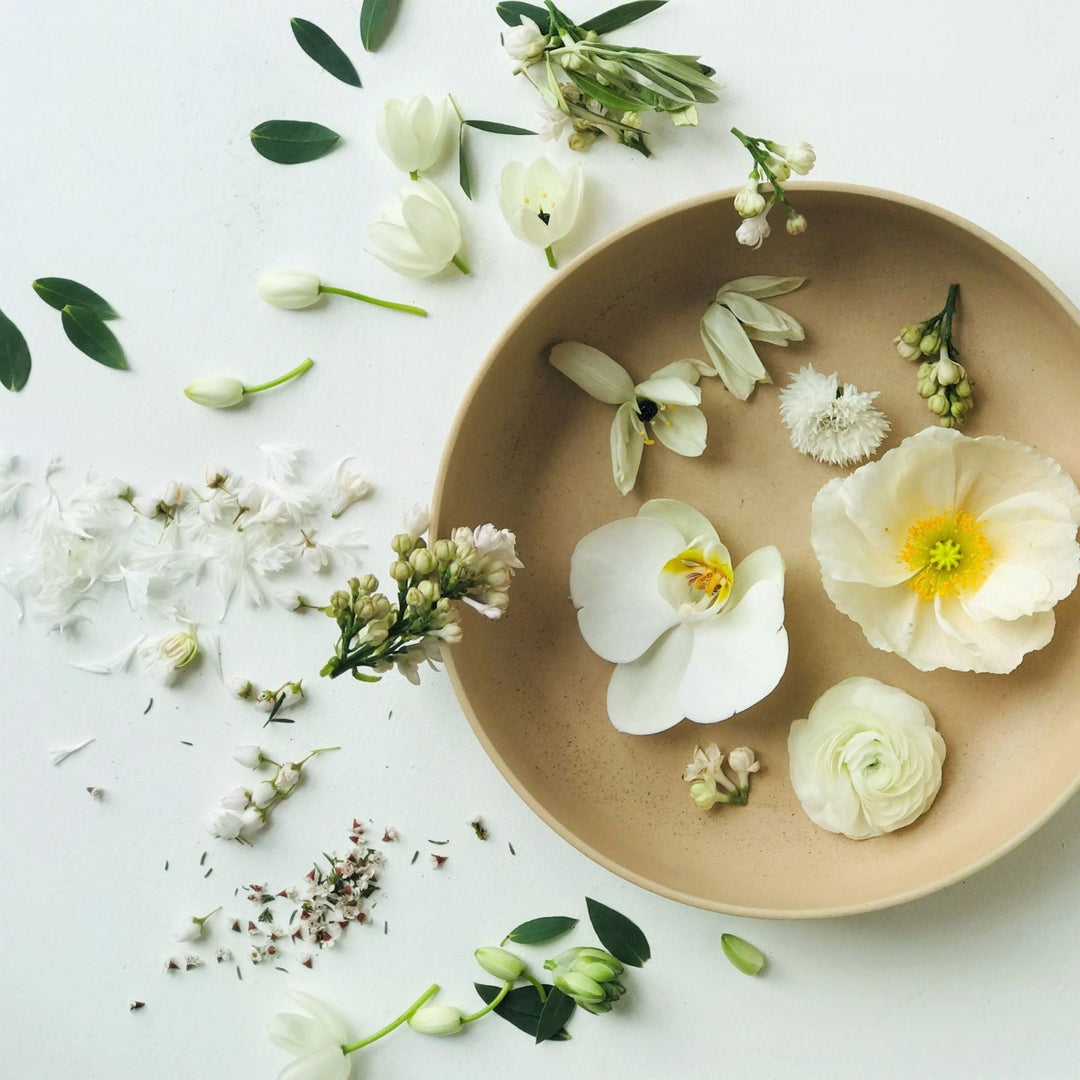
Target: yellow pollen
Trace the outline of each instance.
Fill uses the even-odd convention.
[[[663,567],[664,572],[685,576],[691,588],[710,598],[713,604],[719,605],[726,601],[733,583],[733,571],[731,565],[719,561],[714,554],[711,559],[709,553],[699,548],[690,548],[669,560]]]
[[[899,557],[901,562],[916,572],[906,583],[924,600],[932,600],[936,597],[957,597],[973,591],[986,579],[993,551],[972,514],[951,509],[944,513],[923,519],[912,524]]]

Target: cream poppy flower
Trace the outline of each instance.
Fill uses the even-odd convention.
[[[376,138],[380,147],[397,168],[409,173],[414,180],[423,172],[432,168],[441,161],[449,149],[456,120],[446,101],[433,102],[425,96],[416,96],[411,101],[391,100],[384,103],[376,122]]]
[[[551,267],[557,266],[552,247],[572,230],[580,211],[584,193],[584,174],[579,164],[573,165],[562,174],[543,156],[527,166],[519,162],[508,163],[501,174],[498,191],[500,209],[515,236],[530,244],[544,249]]]
[[[968,438],[951,429],[933,427],[912,436],[883,457],[823,486],[812,507],[811,541],[821,566],[824,588],[839,610],[858,622],[872,647],[899,654],[921,670],[947,669],[1007,674],[1028,654],[1051,641],[1055,624],[1053,606],[1074,590],[1080,568],[1076,531],[1080,518],[1080,491],[1060,466],[1027,446],[995,436]]]
[[[463,241],[459,220],[451,202],[432,181],[421,179],[400,190],[397,199],[384,205],[380,212],[380,220],[368,226],[370,246],[366,250],[396,272],[408,277],[427,277],[442,272],[452,261],[464,274],[469,272],[458,253]]]
[[[670,728],[685,717],[701,724],[720,721],[755,704],[774,689],[786,668],[788,650],[783,601],[784,562],[775,547],[764,547],[752,553],[733,569],[729,552],[706,517],[675,499],[648,501],[634,518],[618,519],[585,536],[571,556],[570,589],[584,640],[595,653],[616,664],[607,695],[608,716],[618,731],[647,735]]]
[[[598,349],[579,342],[565,342],[552,347],[549,357],[551,364],[598,401],[617,406],[610,437],[613,477],[618,488],[624,496],[634,487],[644,447],[657,440],[675,452],[688,457],[700,456],[706,448],[707,423],[700,409],[701,391],[695,386],[703,374],[712,375],[713,371],[700,361],[680,360],[661,368],[646,380],[636,385],[623,367]]]

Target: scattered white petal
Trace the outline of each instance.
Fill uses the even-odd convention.
[[[94,661],[70,662],[71,667],[91,673],[108,675],[127,670],[137,650],[144,640],[144,635],[136,639],[125,647],[113,657],[109,659]]]
[[[69,757],[94,742],[95,740],[92,736],[79,744],[71,747],[57,749],[49,752],[50,763],[57,766]]]

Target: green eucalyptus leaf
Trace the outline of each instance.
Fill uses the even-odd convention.
[[[479,120],[463,120],[464,125],[490,133],[509,135],[537,135],[535,131],[516,126],[489,121]]]
[[[351,60],[326,31],[310,21],[296,17],[290,20],[291,29],[298,44],[307,55],[331,75],[350,86],[361,87],[361,80]]]
[[[392,26],[397,8],[397,0],[364,0],[360,17],[360,30],[362,43],[366,51],[373,52],[384,42]]]
[[[465,126],[463,123],[459,132],[458,162],[459,168],[459,185],[467,198],[472,199],[472,185],[468,161],[465,139]]]
[[[535,918],[520,924],[508,933],[505,939],[521,944],[531,945],[546,942],[566,933],[577,925],[579,919],[565,916]]]
[[[541,1013],[538,1019],[535,1038],[537,1044],[557,1037],[561,1031],[565,1031],[565,1025],[575,1010],[577,1003],[571,998],[552,985],[549,991]]]
[[[116,369],[127,369],[128,365],[122,348],[118,340],[102,319],[92,311],[75,305],[66,305],[61,312],[63,329],[73,345],[92,359],[105,366]]]
[[[536,5],[515,0],[505,0],[496,6],[496,12],[506,25],[515,26],[520,25],[522,16],[528,17],[536,23],[541,33],[545,35],[549,32],[549,12],[544,8]]]
[[[634,22],[664,5],[667,0],[636,0],[636,2],[625,3],[592,18],[581,24],[581,29],[588,31],[592,30],[601,35],[612,32]]]
[[[88,287],[69,279],[57,277],[42,277],[31,283],[34,290],[43,301],[55,309],[60,310],[69,305],[80,307],[92,312],[101,319],[106,320],[118,317],[117,313],[105,299]]]
[[[650,958],[651,952],[648,942],[641,930],[628,918],[615,910],[587,897],[586,901],[589,917],[593,927],[604,948],[624,964],[629,966],[640,967]]]
[[[753,976],[759,974],[765,966],[765,958],[761,951],[748,942],[732,934],[724,933],[721,938],[722,949],[728,959],[736,969],[745,974]]]
[[[529,985],[511,990],[502,1001],[493,1011],[498,1015],[532,1037],[536,1037],[539,1020],[544,1008],[544,1002],[535,986]],[[500,991],[500,987],[484,984],[474,983],[474,987],[485,1004],[490,1003]],[[569,1039],[570,1035],[563,1029],[549,1038],[560,1041]]]
[[[250,133],[251,142],[258,153],[269,160],[283,164],[303,163],[315,160],[330,152],[340,139],[339,134],[324,126],[314,122],[286,120],[271,120],[259,124]]]
[[[11,391],[16,392],[22,389],[28,380],[31,368],[31,356],[25,339],[17,326],[0,310],[0,383]]]

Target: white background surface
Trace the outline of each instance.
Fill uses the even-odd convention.
[[[474,1025],[457,1040],[424,1039],[404,1029],[356,1056],[354,1077],[538,1077],[560,1068],[591,1076],[892,1077],[1061,1077],[1078,1075],[1080,804],[1075,800],[1014,854],[948,891],[891,911],[827,922],[757,923],[686,908],[633,887],[586,860],[542,825],[508,788],[475,741],[442,675],[415,689],[395,676],[372,688],[314,677],[333,640],[323,618],[236,611],[220,629],[227,668],[265,683],[306,674],[312,692],[293,729],[260,732],[261,716],[228,699],[208,668],[166,692],[133,674],[102,679],[71,670],[68,660],[104,655],[142,629],[122,605],[100,610],[80,637],[64,641],[16,621],[0,603],[2,715],[0,1075],[38,1080],[273,1076],[289,1059],[263,1038],[263,1023],[301,985],[338,1005],[359,1037],[379,1027],[433,980],[444,984],[443,1000],[472,1007],[473,949],[536,914],[583,914],[586,892],[628,913],[647,931],[655,954],[615,1014],[574,1017],[572,1043],[537,1047],[497,1018]],[[374,143],[374,116],[382,99],[453,91],[468,116],[531,125],[533,91],[510,77],[491,0],[406,0],[387,46],[370,57],[359,48],[358,2],[5,3],[0,54],[0,306],[27,336],[36,366],[21,395],[0,394],[0,437],[34,474],[59,453],[70,485],[89,468],[151,488],[172,477],[197,479],[211,459],[255,474],[260,441],[308,446],[318,466],[355,452],[377,485],[377,496],[349,512],[371,539],[370,568],[381,574],[403,505],[428,498],[454,408],[499,330],[550,275],[541,253],[514,241],[498,213],[493,187],[504,161],[548,152],[560,165],[576,160],[567,148],[471,133],[477,200],[461,199],[451,162],[437,177],[461,209],[474,276],[411,283],[363,253],[365,226],[401,181]],[[1080,222],[1072,196],[1080,159],[1074,55],[1080,12],[1072,3],[736,4],[675,0],[616,40],[702,54],[725,87],[720,105],[702,108],[700,129],[656,129],[653,160],[599,143],[587,156],[589,215],[560,250],[564,261],[621,226],[672,201],[739,182],[747,164],[728,127],[816,144],[819,178],[884,186],[942,204],[1001,236],[1080,300]],[[317,956],[315,970],[214,966],[170,977],[160,973],[178,921],[217,906],[248,915],[233,887],[252,881],[295,884],[321,850],[342,849],[352,816],[399,828],[372,927],[351,929],[339,949]],[[200,821],[220,793],[243,779],[230,748],[262,738],[282,755],[340,742],[252,848],[211,840]],[[72,276],[112,299],[131,373],[106,371],[75,352],[29,282],[40,275]],[[428,306],[426,322],[342,301],[295,315],[266,307],[253,294],[254,276],[269,265],[313,269],[326,281]],[[229,414],[197,409],[179,394],[192,376],[216,370],[260,382],[308,355],[318,363],[296,386]],[[343,144],[321,162],[282,168],[255,155],[246,134],[258,121],[280,117],[319,120],[343,134]],[[287,20],[296,14],[318,22],[355,58],[365,87],[355,91],[322,72],[295,45]],[[745,979],[724,961],[718,939],[725,929],[752,939],[772,958],[767,978]],[[97,742],[59,767],[48,765],[48,750],[95,735]],[[448,838],[446,867],[431,869],[426,838]],[[492,839],[479,844],[466,823],[482,813]],[[604,5],[567,0],[582,19]],[[213,941],[236,946],[218,916]],[[97,804],[83,790],[93,783],[108,792]]]

